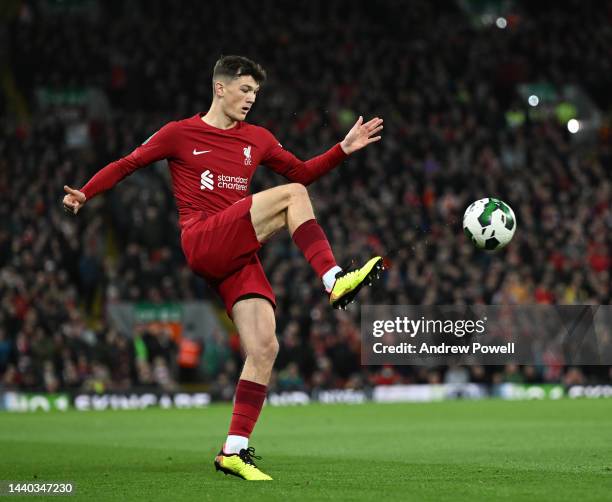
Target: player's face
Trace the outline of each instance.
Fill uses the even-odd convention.
[[[240,121],[244,120],[254,103],[259,90],[259,86],[252,76],[242,76],[236,79],[233,79],[225,84],[222,103],[225,114],[233,120]]]

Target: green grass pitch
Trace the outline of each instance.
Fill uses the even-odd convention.
[[[0,413],[0,480],[29,481],[73,480],[78,493],[67,500],[269,500],[455,500],[572,500],[612,500],[612,400],[563,400],[555,401],[462,401],[418,404],[315,405],[303,407],[265,408],[251,443],[264,458],[258,464],[276,480],[268,483],[249,483],[214,471],[212,461],[225,435],[231,409],[228,405],[214,405],[202,410],[167,410],[83,412],[20,414]]]

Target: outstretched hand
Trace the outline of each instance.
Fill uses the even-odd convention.
[[[342,149],[347,155],[363,148],[371,143],[379,141],[382,137],[377,134],[384,128],[382,127],[383,119],[376,117],[365,123],[363,123],[363,117],[360,115],[357,121],[340,144]]]
[[[84,193],[68,186],[64,184],[64,189],[66,193],[63,199],[63,206],[66,211],[76,214],[79,210],[86,202],[86,197]]]

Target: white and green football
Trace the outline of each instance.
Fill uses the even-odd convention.
[[[477,248],[493,251],[503,248],[510,242],[516,230],[516,217],[509,205],[499,199],[493,198],[484,198],[474,202],[466,209],[463,219],[463,228],[465,234]]]

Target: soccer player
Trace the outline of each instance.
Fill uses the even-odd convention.
[[[64,209],[76,214],[89,199],[109,189],[135,170],[162,159],[168,159],[179,218],[182,247],[188,264],[193,271],[206,279],[223,300],[228,314],[234,321],[246,356],[244,366],[236,389],[234,406],[228,436],[214,462],[217,470],[249,480],[271,480],[254,464],[254,450],[248,443],[266,397],[267,386],[278,350],[274,312],[275,297],[256,252],[270,237],[283,228],[288,228],[293,240],[322,281],[332,307],[345,308],[364,284],[370,284],[382,268],[382,258],[377,256],[356,270],[346,273],[337,265],[326,235],[318,224],[305,186],[332,170],[350,154],[381,139],[382,119],[376,118],[366,122],[360,117],[343,140],[324,153],[304,162],[285,150],[268,130],[244,122],[267,75],[259,64],[241,56],[225,56],[218,60],[213,71],[213,97],[211,106],[207,113],[168,123],[128,155],[102,168],[79,190],[65,186]],[[261,163],[293,182],[249,195],[249,184],[256,168]]]

